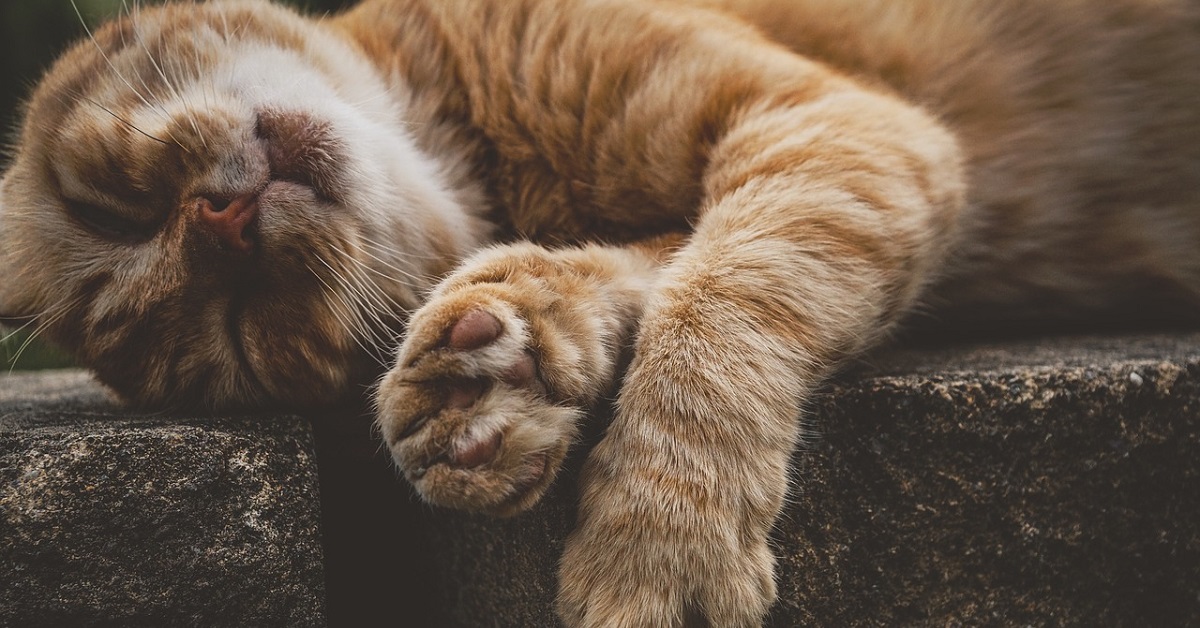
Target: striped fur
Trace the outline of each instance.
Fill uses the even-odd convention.
[[[228,0],[199,5],[179,4],[120,17],[66,53],[41,82],[28,105],[14,161],[0,182],[0,314],[31,318],[132,403],[314,406],[339,400],[378,375],[379,428],[401,471],[430,502],[505,515],[530,507],[552,482],[591,404],[615,394],[618,413],[583,470],[579,519],[562,561],[558,612],[568,626],[757,626],[775,596],[768,532],[782,504],[803,401],[839,363],[879,343],[918,311],[955,325],[982,326],[1001,320],[1107,316],[1152,300],[1159,313],[1194,320],[1200,305],[1200,64],[1200,6],[1190,0],[911,0],[367,0],[344,15],[308,20],[260,0]],[[255,198],[251,254],[229,250],[206,210],[235,198]]]

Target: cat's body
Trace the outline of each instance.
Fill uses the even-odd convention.
[[[1017,317],[1096,316],[1146,302],[1195,318],[1200,301],[1200,6],[1191,1],[698,0],[694,1],[372,0],[318,24],[255,1],[180,7],[133,15],[69,52],[45,79],[31,102],[14,163],[0,187],[1,312],[34,317],[120,393],[140,404],[318,404],[351,392],[405,329],[396,364],[379,386],[380,430],[405,474],[431,502],[502,513],[528,508],[552,480],[588,406],[617,387],[622,350],[633,348],[614,420],[584,471],[579,525],[563,557],[559,613],[568,625],[756,625],[775,595],[767,535],[783,498],[803,400],[837,364],[878,342],[916,309],[967,322]]]

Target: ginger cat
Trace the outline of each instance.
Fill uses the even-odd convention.
[[[617,416],[586,462],[578,523],[561,562],[558,612],[566,626],[758,626],[776,595],[768,534],[782,503],[805,399],[834,368],[883,339],[918,308],[945,322],[1104,315],[1138,305],[1193,319],[1200,309],[1200,4],[1192,0],[370,0],[341,15],[309,19],[261,0],[227,0],[133,10],[63,54],[30,98],[11,165],[0,183],[0,307],[7,320],[34,323],[131,403],[155,407],[313,406],[343,399],[377,376],[378,425],[399,468],[429,502],[505,515],[528,508],[553,480],[591,404],[615,393]]]

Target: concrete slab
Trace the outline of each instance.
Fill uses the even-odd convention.
[[[872,356],[813,398],[810,443],[795,455],[792,499],[777,527],[779,601],[768,625],[962,626],[967,625],[1192,625],[1200,623],[1200,333],[1155,336],[1059,338],[900,351]],[[574,478],[568,475],[538,508],[514,519],[496,520],[439,510],[432,514],[433,550],[454,626],[551,626],[556,564],[575,509]]]
[[[812,399],[811,439],[795,456],[792,499],[776,530],[780,598],[769,625],[1200,625],[1200,333],[1145,336],[1062,337],[897,351],[871,356]],[[135,415],[120,409],[81,372],[0,377],[0,625],[305,625],[555,626],[552,607],[558,557],[574,519],[576,474],[583,447],[541,506],[517,518],[501,520],[416,506],[373,436],[366,408],[340,409],[309,417],[202,418]],[[599,410],[591,426],[593,442],[607,420]]]
[[[325,626],[323,565],[318,485],[310,425],[298,417],[197,418],[138,415],[123,410],[83,373],[73,371],[0,376],[0,626],[158,625]]]

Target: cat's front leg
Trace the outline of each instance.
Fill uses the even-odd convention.
[[[604,438],[591,452],[583,473],[579,525],[568,541],[560,573],[559,611],[568,626],[604,627],[757,626],[775,598],[774,560],[766,539],[783,497],[789,456],[797,437],[798,391],[816,379],[810,364],[783,356],[783,340],[757,330],[750,316],[740,315],[710,291],[716,285],[699,276],[680,290],[669,290],[647,313],[636,353],[618,400],[619,412]]]
[[[559,614],[569,627],[759,626],[775,596],[769,533],[786,497],[789,460],[799,434],[799,414],[806,398],[835,364],[875,342],[911,304],[947,249],[964,190],[956,145],[949,135],[921,113],[873,94],[845,91],[800,107],[765,107],[732,129],[714,151],[705,181],[709,194],[695,233],[664,270],[640,323],[634,358],[619,395],[616,416],[584,467],[578,525],[568,541],[560,570]]]
[[[414,313],[396,364],[381,382],[378,394],[378,424],[396,463],[424,499],[435,504],[502,515],[514,514],[535,503],[552,481],[577,433],[582,412],[613,384],[620,349],[636,323],[659,265],[651,248],[616,249],[596,246],[549,251],[529,243],[492,248],[474,257],[439,285],[425,306]]]

